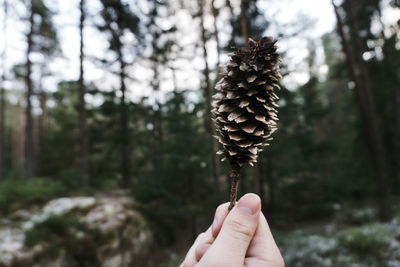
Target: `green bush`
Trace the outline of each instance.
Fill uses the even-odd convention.
[[[97,259],[98,255],[96,255],[97,248],[103,245],[106,240],[110,240],[110,237],[99,232],[101,231],[89,229],[85,223],[81,222],[76,214],[69,213],[67,214],[51,216],[44,221],[37,224],[26,232],[25,245],[28,247],[33,247],[38,244],[45,244],[49,245],[46,250],[46,254],[41,256],[45,263],[48,256],[47,262],[55,258],[60,257],[60,253],[67,252],[65,256],[70,262],[81,264],[78,266],[99,266],[100,264]],[[79,265],[72,264],[74,267]],[[78,234],[82,232],[82,236]],[[45,265],[37,265],[41,267]]]
[[[389,231],[384,225],[376,224],[370,224],[360,227],[351,228],[341,233],[339,237],[340,244],[352,252],[356,253],[362,256],[368,255],[372,257],[380,258],[384,257],[385,252],[388,250],[390,241],[391,235]]]
[[[43,241],[49,240],[53,240],[67,238],[69,235],[69,230],[80,225],[80,223],[77,217],[70,215],[56,215],[50,217],[44,221],[35,225],[33,228],[29,229],[26,233],[25,245],[30,247],[35,245]]]
[[[9,212],[20,207],[25,207],[30,205],[39,204],[43,203],[53,198],[61,195],[65,192],[65,188],[63,184],[57,181],[48,179],[40,178],[36,178],[29,181],[17,179],[8,179],[1,183],[0,184],[0,212],[5,213]]]

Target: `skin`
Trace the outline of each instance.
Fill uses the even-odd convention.
[[[216,210],[214,220],[212,226],[206,231],[199,235],[190,249],[180,267],[240,267],[244,266],[255,267],[281,267],[285,266],[282,256],[275,242],[265,217],[261,211],[261,202],[259,197],[254,194],[247,194],[242,197],[234,208],[228,213],[228,207],[229,203],[222,204]]]

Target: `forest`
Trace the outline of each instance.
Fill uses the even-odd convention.
[[[282,58],[277,131],[254,167],[245,168],[240,182],[239,196],[252,191],[261,197],[262,207],[287,266],[400,266],[400,2],[395,0],[58,0],[0,0],[0,266],[70,267],[178,266],[197,235],[210,227],[216,206],[229,200],[229,164],[221,161],[211,110],[212,95],[234,48],[246,47],[247,40],[270,36],[277,40],[278,52]]]

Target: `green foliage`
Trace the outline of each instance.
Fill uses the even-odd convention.
[[[33,228],[29,229],[26,233],[25,245],[29,247],[33,247],[38,244],[46,245],[47,244],[51,244],[51,247],[46,248],[46,255],[43,256],[42,260],[47,258],[50,260],[64,251],[68,254],[68,260],[79,265],[76,266],[99,266],[98,257],[95,253],[96,252],[95,248],[99,247],[110,238],[109,234],[102,233],[98,230],[88,228],[86,224],[80,221],[78,215],[71,213],[59,215],[54,215],[39,223],[35,224]],[[51,243],[47,243],[47,242],[51,239]]]
[[[53,240],[69,238],[74,238],[70,235],[71,233],[71,229],[79,227],[81,223],[79,222],[78,218],[72,215],[55,215],[50,217],[44,221],[37,224],[31,229],[29,229],[26,233],[25,245],[31,247],[35,245],[46,241],[47,240]]]
[[[116,51],[120,49],[122,44],[120,39],[125,31],[129,31],[135,35],[139,34],[139,17],[133,11],[132,6],[120,0],[106,1],[108,0],[100,0],[103,7],[101,14],[103,21],[102,23],[97,25],[99,30],[105,32],[109,32],[109,49]]]
[[[385,254],[388,250],[389,243],[392,236],[392,233],[389,232],[388,228],[383,225],[375,224],[371,224],[360,227],[352,228],[345,231],[339,236],[339,241],[342,246],[357,254],[362,257],[370,257],[383,258]]]
[[[25,181],[17,179],[8,179],[0,183],[0,212],[8,212],[12,210],[20,207],[24,207],[32,205],[39,204],[43,203],[55,197],[59,196],[65,192],[65,188],[63,184],[58,181],[52,179],[36,178],[36,179]]]
[[[35,41],[33,45],[33,50],[44,53],[45,55],[49,55],[56,52],[59,52],[59,46],[57,32],[53,23],[52,18],[54,14],[48,7],[43,0],[36,0],[31,2],[32,4],[32,10],[35,16],[40,17],[40,19],[35,20],[33,27],[33,34],[38,37]]]
[[[210,145],[202,127],[202,117],[198,115],[198,105],[192,104],[194,109],[190,110],[184,93],[175,93],[170,95],[165,104],[160,107],[159,113],[155,110],[149,110],[153,115],[149,116],[154,118],[152,126],[147,125],[140,134],[143,141],[146,139],[150,144],[143,146],[142,157],[138,158],[140,168],[138,177],[133,186],[134,197],[141,203],[141,209],[153,225],[160,242],[170,243],[181,227],[193,225],[195,219],[201,218],[203,213],[207,210],[208,205],[213,202],[214,198],[211,194],[213,191],[211,186],[209,166],[205,160],[210,152]],[[157,120],[157,116],[162,116],[162,120]],[[158,134],[162,131],[163,135]]]

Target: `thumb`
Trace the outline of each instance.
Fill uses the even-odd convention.
[[[219,234],[200,262],[201,267],[203,262],[213,264],[209,266],[243,266],[244,261],[248,247],[256,231],[259,221],[261,202],[260,198],[254,194],[246,194],[240,199],[238,203],[231,211],[226,218]]]

